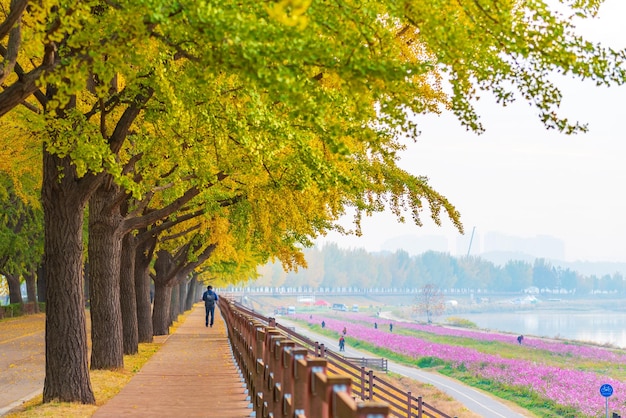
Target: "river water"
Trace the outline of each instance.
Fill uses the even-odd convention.
[[[525,335],[553,338],[558,338],[603,344],[609,344],[615,347],[626,348],[626,312],[619,312],[602,310],[580,311],[545,310],[519,311],[509,312],[470,313],[454,315],[469,320],[476,324],[479,328]]]

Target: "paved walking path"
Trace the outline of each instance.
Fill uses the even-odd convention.
[[[203,304],[197,304],[187,318],[167,340],[159,350],[117,395],[97,410],[93,416],[98,418],[109,417],[205,417],[213,418],[248,417],[253,413],[245,384],[234,361],[227,338],[226,326],[217,308],[214,327],[205,327]]]

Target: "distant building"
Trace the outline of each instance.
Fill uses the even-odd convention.
[[[404,235],[389,239],[381,243],[381,250],[384,251],[394,252],[398,250],[403,250],[412,255],[420,254],[431,251],[446,253],[450,252],[448,239],[444,236],[430,235],[419,236],[415,235]]]
[[[499,252],[520,253],[527,254],[539,258],[544,258],[558,260],[565,260],[565,245],[563,241],[554,237],[544,235],[527,238],[511,236],[495,232],[487,232],[483,238],[483,253]]]

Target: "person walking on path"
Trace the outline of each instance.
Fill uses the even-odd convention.
[[[212,290],[212,286],[210,284],[207,289],[203,294],[202,299],[205,303],[205,310],[206,314],[205,319],[205,326],[207,327],[210,325],[212,328],[214,323],[215,308],[215,304],[218,299],[218,295]],[[210,323],[209,320],[209,315],[210,317]]]
[[[345,351],[345,340],[343,336],[341,336],[339,340],[339,351]]]

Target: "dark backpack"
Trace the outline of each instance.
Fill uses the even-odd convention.
[[[215,305],[215,297],[213,293],[206,292],[204,297],[205,305],[209,307],[214,307]]]

